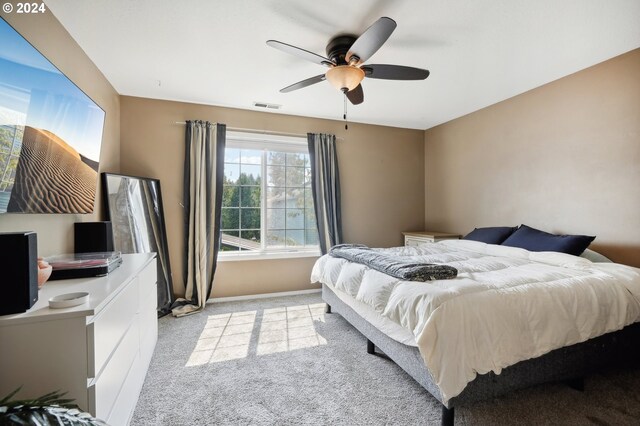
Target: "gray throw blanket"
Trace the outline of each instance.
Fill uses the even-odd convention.
[[[457,277],[457,269],[453,267],[446,265],[419,263],[408,262],[400,257],[389,255],[372,249],[363,245],[347,244],[341,244],[331,248],[329,252],[330,256],[343,258],[352,262],[360,263],[378,271],[399,279],[407,281],[423,281],[445,279],[451,279]]]

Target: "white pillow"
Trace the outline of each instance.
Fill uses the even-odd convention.
[[[592,262],[597,263],[612,263],[612,261],[603,255],[595,251],[591,250],[587,248],[580,256],[589,260]]]

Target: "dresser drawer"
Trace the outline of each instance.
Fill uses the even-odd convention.
[[[458,234],[426,231],[421,231],[419,232],[403,232],[404,238],[404,246],[418,246],[422,244],[429,243],[433,243],[449,239],[458,239],[462,236]]]
[[[147,370],[153,356],[157,341],[157,325],[153,327],[153,331],[149,330],[142,338],[140,344],[140,355],[141,359],[145,366],[145,371]]]
[[[140,300],[144,301],[147,295],[151,291],[156,291],[157,277],[157,260],[153,259],[138,275],[139,283],[139,288]]]
[[[137,354],[120,391],[114,403],[114,408],[111,409],[110,417],[106,418],[107,424],[113,426],[128,425],[135,409],[144,380],[147,366],[142,363],[139,353]]]
[[[139,331],[137,322],[133,322],[115,351],[100,375],[92,385],[88,388],[90,405],[98,418],[105,419],[109,418],[111,411],[129,372],[135,360],[139,353]]]
[[[98,375],[124,335],[127,330],[135,319],[138,308],[139,298],[138,279],[136,276],[111,302],[103,311],[99,313],[96,317],[87,327],[88,357],[88,377],[92,378]]]
[[[141,334],[147,333],[147,328],[155,324],[157,329],[157,293],[155,287],[152,292],[147,293],[144,297],[145,297],[140,303],[140,308],[138,314],[140,325]]]
[[[432,239],[421,238],[409,237],[405,237],[405,246],[418,246],[425,243],[430,242],[434,242],[434,240]]]

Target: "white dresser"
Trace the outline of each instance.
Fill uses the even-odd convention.
[[[47,282],[39,292],[39,299],[32,309],[22,314],[0,316],[0,398],[22,385],[19,398],[35,397],[58,390],[68,393],[65,397],[73,398],[82,409],[114,426],[128,424],[136,404],[157,340],[157,274],[155,254],[123,254],[123,264],[107,276]],[[90,297],[88,302],[80,306],[62,309],[49,309],[48,299],[63,293],[88,292]]]

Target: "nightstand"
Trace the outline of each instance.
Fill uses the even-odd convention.
[[[428,242],[436,242],[448,239],[458,239],[462,236],[460,234],[444,233],[439,232],[423,231],[416,231],[412,232],[402,232],[404,236],[405,246],[416,246]]]

